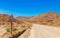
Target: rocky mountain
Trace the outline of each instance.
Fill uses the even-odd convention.
[[[9,15],[5,14],[0,14],[0,21],[6,21],[11,17]]]
[[[60,25],[60,14],[53,12],[49,12],[42,14],[30,17],[29,17],[20,16],[13,19],[16,19],[16,22],[13,22],[13,33],[14,35],[18,33],[19,32],[23,32],[21,31],[28,29],[26,28],[30,28],[30,26],[34,23],[36,23],[44,25],[57,26],[59,27]],[[8,21],[11,16],[6,14],[0,14],[0,25],[6,25],[4,27],[6,28],[9,33],[10,28],[9,26],[10,25],[12,24],[9,22]],[[9,28],[7,28],[8,26]]]
[[[49,12],[39,15],[33,17],[29,19],[31,22],[36,23],[43,24],[46,25],[44,24],[49,25],[60,25],[60,14],[58,14],[54,12]]]
[[[60,25],[60,14],[58,14],[54,12],[49,12],[42,14],[31,17],[27,17],[21,16],[14,18],[18,21],[14,23],[17,24],[15,23],[19,24],[23,24],[24,22],[24,24],[37,23],[47,25]],[[8,24],[8,20],[10,17],[10,15],[4,14],[0,14],[0,23],[6,22],[4,23]]]
[[[20,16],[15,18],[18,20],[21,21],[26,21],[30,18],[28,17]]]
[[[15,23],[20,23],[18,24],[24,23],[28,24],[32,23],[36,23],[49,25],[60,25],[60,14],[58,14],[54,12],[48,12],[43,14],[42,14],[31,17],[27,17],[21,16],[14,18],[18,21]],[[5,21],[9,21],[8,20],[10,17],[10,15],[4,14],[0,14],[0,22],[3,21],[1,22]]]
[[[34,16],[29,18],[23,17],[18,17],[18,20],[22,21],[26,21],[32,23],[37,23],[47,25],[60,25],[60,14],[53,12],[48,12],[46,13]]]

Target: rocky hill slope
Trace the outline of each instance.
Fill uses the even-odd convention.
[[[57,26],[55,25],[60,25],[60,14],[53,12],[49,12],[42,14],[38,15],[28,18],[22,17],[24,18],[18,17],[19,21],[26,21],[30,23],[37,23],[47,25],[52,25]]]
[[[21,24],[26,24],[30,25],[32,23],[37,23],[47,25],[52,25],[56,26],[60,25],[60,14],[53,12],[49,12],[42,14],[31,17],[27,17],[21,16],[14,18],[18,21],[14,23]],[[8,21],[8,20],[10,17],[10,15],[4,14],[0,14],[0,24],[4,22],[8,22],[5,24],[9,24]]]
[[[13,19],[16,19],[16,22],[13,22],[13,35],[17,34],[18,32],[22,32],[24,30],[28,28],[30,28],[30,27],[33,23],[37,24],[35,23],[45,25],[55,26],[58,27],[56,26],[60,27],[60,14],[53,12],[48,12],[43,14],[42,14],[30,17],[29,17],[20,16]],[[3,25],[6,29],[8,33],[9,33],[11,22],[8,21],[11,16],[6,14],[0,14],[0,25]]]

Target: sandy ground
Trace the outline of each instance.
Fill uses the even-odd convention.
[[[26,31],[26,32],[19,37],[20,38],[60,38],[60,28],[55,27],[51,26],[40,25],[38,24],[33,24],[33,25],[30,31],[29,31]],[[28,33],[29,37],[25,37]],[[29,33],[29,32],[30,32],[30,36]]]
[[[8,33],[7,32],[4,26],[2,24],[0,27],[0,35],[4,35],[4,33]]]
[[[30,34],[30,28],[28,28],[22,35],[17,38],[28,38]]]

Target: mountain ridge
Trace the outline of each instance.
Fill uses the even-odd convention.
[[[60,14],[57,13],[55,12],[47,12],[43,14],[39,14],[40,15],[32,16],[32,17],[18,16],[18,17],[16,17],[15,19],[20,22],[28,22],[28,23],[39,23],[39,24],[47,24],[47,25],[60,25],[59,22],[60,22],[59,18],[60,19]],[[0,17],[6,17],[5,19],[9,19],[9,18],[7,18],[7,16],[10,17],[10,15],[6,15],[6,14],[0,14]],[[4,15],[5,15],[5,16]],[[1,19],[1,18],[0,19]],[[3,18],[2,19],[3,19]]]

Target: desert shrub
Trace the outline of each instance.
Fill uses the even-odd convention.
[[[10,32],[10,29],[9,28],[5,29],[8,31],[6,32]]]

